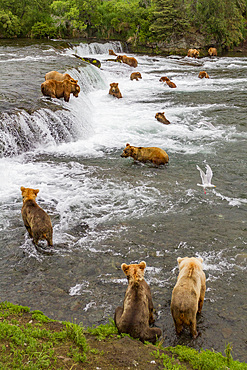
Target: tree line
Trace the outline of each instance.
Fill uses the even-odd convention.
[[[203,35],[206,43],[213,39],[215,43],[224,49],[228,49],[246,39],[247,31],[247,0],[0,0],[0,38],[24,37],[39,38],[65,38],[78,37],[128,41],[136,45],[145,45],[159,41],[166,42],[184,36],[189,33],[198,33]]]

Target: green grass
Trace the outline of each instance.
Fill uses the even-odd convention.
[[[109,323],[104,325],[103,324],[96,327],[96,326],[91,327],[93,328],[87,328],[87,332],[91,334],[96,336],[99,340],[102,340],[106,338],[107,337],[111,337],[119,333],[115,325],[114,320],[110,318],[109,321]]]
[[[216,352],[208,350],[197,351],[194,349],[184,346],[179,345],[175,347],[169,347],[165,348],[172,353],[178,355],[178,359],[181,361],[189,362],[193,369],[200,370],[225,370],[229,369],[234,370],[243,369],[247,369],[247,363],[241,363],[232,359],[231,352],[231,345],[227,344],[225,349],[226,357],[223,356],[220,352]]]
[[[114,322],[111,318],[108,324],[85,329],[80,325],[69,322],[60,322],[56,320],[49,319],[40,311],[32,311],[27,307],[15,305],[7,302],[0,303],[0,304],[0,370],[7,370],[13,369],[22,370],[41,370],[39,369],[58,370],[71,369],[79,364],[83,364],[83,367],[92,369],[91,365],[96,363],[100,365],[104,360],[104,365],[111,369],[113,365],[111,351],[112,345],[121,338],[129,335],[125,334],[119,335]],[[231,354],[232,346],[229,342],[225,348],[225,356],[218,352],[207,350],[195,351],[197,350],[184,346],[169,347],[164,348],[163,343],[159,340],[152,353],[150,348],[150,356],[163,365],[163,369],[176,370],[194,369],[199,370],[247,370],[247,364],[234,361]],[[139,356],[139,362],[144,353],[146,354],[149,349],[140,346],[136,355]],[[90,348],[86,338],[90,341],[92,348]],[[127,345],[132,346],[132,341]],[[108,347],[103,346],[104,342]],[[96,336],[96,340],[91,340]]]

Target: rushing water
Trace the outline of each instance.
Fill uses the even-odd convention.
[[[0,84],[0,153],[0,228],[1,232],[0,283],[0,301],[6,300],[41,310],[51,318],[81,322],[86,326],[108,322],[108,317],[113,317],[115,308],[123,302],[127,281],[120,267],[123,262],[128,264],[144,260],[147,264],[145,278],[150,285],[157,314],[156,325],[162,328],[164,335],[164,345],[186,344],[197,349],[206,348],[224,352],[226,342],[232,342],[234,359],[246,362],[247,344],[246,321],[247,314],[246,243],[246,123],[247,57],[204,58],[195,60],[173,56],[169,57],[137,56],[139,64],[137,69],[109,60],[108,48],[118,53],[124,52],[120,43],[93,43],[64,48],[64,43],[57,41],[36,44],[16,41],[1,43],[0,50],[1,79]],[[202,334],[194,341],[186,330],[179,339],[176,335],[170,311],[171,294],[178,273],[177,260],[179,256],[202,256],[207,280],[207,290],[202,314],[198,318],[198,329]],[[38,252],[27,235],[21,216],[21,186],[39,188],[37,202],[50,214],[54,229],[54,247],[51,255]],[[43,97],[40,90],[46,72],[51,70],[69,73],[80,82],[81,92],[78,98],[72,96],[69,102]],[[170,158],[169,165],[158,167],[148,164],[134,163],[132,159],[119,157],[127,142],[136,146],[157,146],[166,150]],[[210,165],[214,174],[212,182],[216,187],[205,192],[197,185],[201,180],[196,164],[204,170],[206,163]],[[76,58],[73,54],[98,58],[102,62],[101,70]],[[108,94],[110,82],[118,82],[123,98],[118,100]],[[166,74],[178,87],[172,90],[158,79]],[[164,112],[171,125],[164,125],[155,120],[155,113]],[[130,81],[130,75],[134,70],[142,73],[142,80]],[[206,70],[211,79],[198,79],[199,70]]]

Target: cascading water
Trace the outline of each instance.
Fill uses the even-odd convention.
[[[0,247],[0,298],[41,310],[53,319],[81,321],[84,326],[108,322],[108,316],[113,317],[115,308],[122,303],[127,282],[120,268],[121,263],[147,262],[145,277],[150,286],[157,315],[156,323],[164,332],[164,345],[186,344],[195,348],[211,348],[224,353],[225,342],[233,342],[233,355],[235,359],[246,360],[246,309],[244,301],[246,282],[246,117],[244,95],[247,85],[246,71],[247,57],[193,58],[134,55],[138,61],[137,69],[110,60],[108,50],[113,49],[116,54],[125,53],[120,43],[66,44],[56,40],[45,43],[15,42],[0,44],[0,68],[8,79],[0,80],[0,152],[0,228],[1,232]],[[202,256],[207,279],[207,289],[202,313],[198,318],[198,330],[202,333],[194,342],[186,331],[180,338],[176,337],[170,310],[171,293],[177,278],[177,257]],[[37,203],[51,215],[54,232],[54,245],[51,255],[42,254],[36,250],[26,232],[21,217],[21,186],[39,188]],[[81,90],[78,99],[72,95],[68,104],[62,99],[50,99],[41,95],[40,87],[46,73],[52,70],[67,73],[78,80]],[[161,167],[138,163],[120,156],[126,143],[137,146],[157,146],[166,150],[170,158],[169,165]],[[207,163],[212,168],[214,189],[204,192],[197,184],[200,178],[196,165],[204,169]],[[108,94],[110,82],[118,82],[123,99],[115,99]],[[100,69],[73,56],[98,58],[102,64]],[[175,90],[159,82],[160,76],[167,76],[178,85]],[[171,125],[163,125],[155,119],[155,113],[164,111]],[[142,75],[142,80],[130,81],[130,73],[138,70]],[[201,80],[197,77],[200,70],[206,70],[210,78]]]

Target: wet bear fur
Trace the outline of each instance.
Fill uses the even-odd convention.
[[[149,325],[154,323],[153,310],[153,305],[150,288],[144,279],[144,270],[147,264],[143,261],[138,264],[132,264],[128,265],[124,263],[120,266],[127,277],[128,281],[128,287],[126,291],[123,306],[116,308],[115,313],[114,320],[119,332],[128,334],[132,337],[141,340],[142,342],[147,341],[155,343],[162,334],[161,328],[150,328]]]
[[[137,60],[133,57],[128,57],[125,55],[118,55],[116,59],[118,60],[116,61],[121,61],[126,64],[128,64],[128,65],[133,67],[136,68],[138,64]]]
[[[184,326],[188,326],[191,334],[194,339],[199,335],[196,328],[196,315],[201,312],[204,300],[206,288],[206,278],[202,268],[203,258],[189,258],[187,257],[177,259],[179,267],[179,273],[176,284],[172,292],[171,307],[171,311],[177,334],[180,334]]]
[[[141,73],[139,72],[133,72],[132,74],[131,72],[130,78],[131,80],[135,80],[134,79],[138,81],[140,79],[142,79]]]
[[[50,247],[53,245],[52,237],[53,233],[53,230],[50,217],[36,202],[35,200],[39,191],[39,189],[26,188],[22,186],[21,189],[23,201],[23,204],[21,212],[24,224],[30,236],[33,240],[34,244],[37,245],[39,240],[45,239]]]
[[[145,163],[145,162],[149,161],[157,165],[168,163],[169,159],[168,155],[163,149],[155,147],[139,147],[131,146],[127,142],[126,146],[121,155],[121,157],[131,157],[135,160],[140,161]]]
[[[189,49],[187,55],[188,57],[192,57],[196,58],[199,57],[199,51],[196,49]]]
[[[170,81],[168,77],[164,76],[160,78],[159,81],[162,82]]]
[[[198,77],[202,79],[203,78],[209,78],[209,77],[208,73],[204,71],[200,71]]]
[[[110,86],[109,94],[115,96],[113,97],[122,98],[122,95],[119,89],[118,84],[119,83],[111,83]]]
[[[109,55],[112,55],[117,56],[117,54],[111,49],[109,49]]]
[[[158,112],[157,114],[156,112],[155,118],[160,122],[164,124],[170,124],[170,121],[167,120],[164,114],[164,112]]]
[[[210,57],[213,56],[217,56],[217,49],[213,47],[211,47],[208,49],[208,53]]]
[[[63,97],[66,102],[69,102],[71,92],[77,98],[80,91],[80,86],[76,83],[72,82],[69,80],[60,81],[52,80],[47,80],[41,84],[41,90],[43,95],[48,96],[54,98],[61,98]]]
[[[167,85],[171,88],[175,88],[177,87],[176,84],[171,81],[170,80],[168,77],[164,76],[165,77],[162,77],[158,80],[161,82],[166,82]]]
[[[59,81],[70,80],[72,82],[76,83],[79,81],[74,79],[67,73],[63,74],[56,71],[51,71],[45,74],[45,80],[54,80]]]
[[[166,84],[171,88],[176,88],[177,87],[175,83],[169,80],[165,82],[167,83]]]

